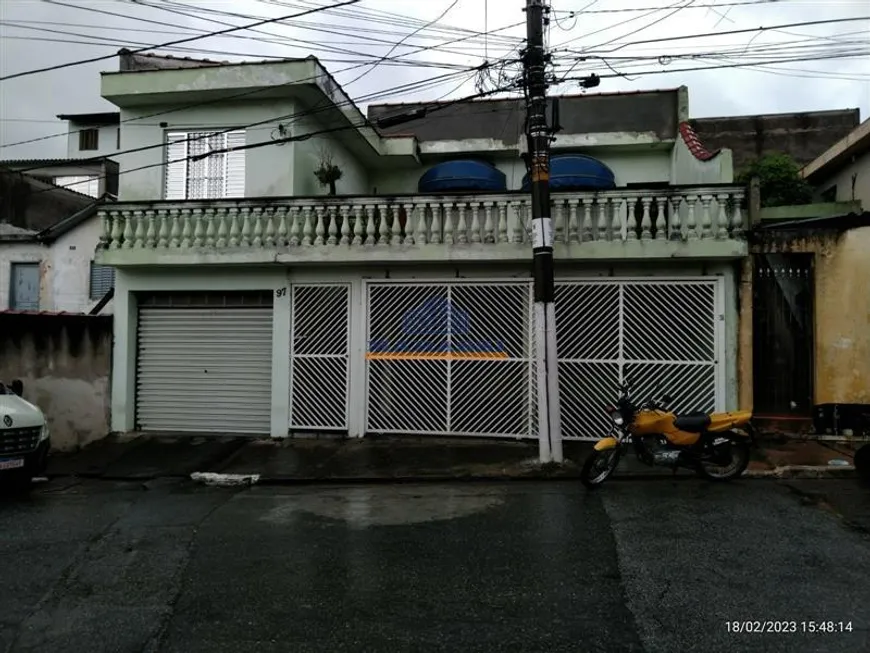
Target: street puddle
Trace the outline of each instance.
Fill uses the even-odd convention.
[[[261,520],[279,524],[286,524],[295,520],[295,514],[301,511],[336,520],[343,521],[356,528],[365,528],[375,526],[405,525],[418,523],[449,520],[464,517],[502,505],[504,498],[500,492],[476,492],[454,488],[398,488],[394,487],[363,487],[321,492],[305,495],[280,497],[281,503],[265,513]]]

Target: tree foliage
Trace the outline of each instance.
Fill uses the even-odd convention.
[[[761,203],[763,207],[796,205],[809,204],[812,200],[812,188],[808,182],[800,176],[800,166],[787,154],[776,153],[766,155],[754,161],[743,171],[738,176],[738,183],[748,184],[752,178],[758,176],[760,183]]]

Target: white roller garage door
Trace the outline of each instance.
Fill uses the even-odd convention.
[[[271,397],[272,321],[271,293],[245,294],[192,294],[184,295],[156,294],[140,298],[138,329],[137,392],[137,422],[139,430],[239,434],[268,434],[270,430]]]

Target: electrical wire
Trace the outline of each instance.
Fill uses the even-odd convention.
[[[698,5],[693,5],[691,9],[710,8],[720,8],[740,6],[758,6],[776,3],[779,4],[784,4],[790,1],[798,1],[796,0],[744,0],[737,1]],[[629,13],[634,12],[657,11],[663,8],[651,7],[632,7],[628,8],[601,9],[586,11],[584,13],[596,14]],[[563,10],[557,13],[568,13],[573,14],[574,12]]]
[[[213,18],[206,18],[197,14],[203,13],[246,19],[253,19],[262,17],[241,13],[200,7],[196,8],[169,0],[164,0],[159,5],[143,0],[116,0],[120,2],[130,3],[195,19],[225,26],[230,26],[234,24]],[[395,44],[395,33],[391,39],[381,39],[359,34],[354,28],[348,27],[353,31],[347,32],[332,28],[309,24],[302,21],[294,21],[293,28],[343,36],[349,36],[372,44],[391,45]],[[294,42],[304,44],[308,46],[321,46],[320,42],[294,38],[262,30],[250,30],[256,33],[278,38],[277,42]],[[440,51],[465,56],[466,52],[451,50],[442,47]],[[265,42],[276,42],[275,38],[261,40]],[[405,47],[417,47],[415,43]],[[176,9],[172,7],[181,7],[185,10]],[[390,52],[395,51],[396,44]]]
[[[159,47],[154,44],[132,40],[120,41],[112,38],[54,29],[13,24],[8,21],[0,21],[0,25],[6,25],[14,28],[79,37],[83,39],[98,39],[93,41],[37,38],[9,35],[4,35],[4,38],[17,39],[24,39],[37,41],[64,42],[82,45],[109,47],[121,47],[138,46],[146,49]],[[182,46],[170,46],[159,49],[174,52],[193,54],[206,54],[224,56],[233,56],[247,58],[273,59],[277,61],[287,60],[286,56],[200,48],[186,48]],[[411,60],[397,58],[386,61],[386,65],[402,66],[466,69],[464,65],[456,63],[431,61],[417,59]],[[326,57],[317,57],[321,62],[355,63],[370,65],[368,61],[337,59]],[[377,57],[363,53],[353,53],[359,57],[378,61]],[[312,50],[322,49],[328,51],[335,49],[315,46]]]
[[[155,47],[172,46],[201,39],[207,36],[215,36],[241,30],[250,29],[257,26],[294,18],[322,11],[324,8],[315,8],[306,11],[275,18],[271,18],[247,25],[237,26],[214,32],[209,35],[199,35],[167,42]],[[0,77],[0,81],[18,78],[31,75],[85,64],[113,58],[115,54],[57,64],[53,66],[23,71]],[[345,0],[330,7],[337,7],[355,4],[361,0]],[[144,48],[132,51],[132,53],[142,52],[151,48]]]
[[[183,105],[169,110],[165,110],[149,114],[140,118],[133,118],[121,120],[122,123],[173,113],[187,109],[249,96],[263,92],[260,88],[243,92],[226,97],[200,101]],[[0,147],[10,147],[37,142],[51,138],[64,137],[77,133],[83,130],[68,131],[21,141],[1,146]],[[335,72],[335,75],[362,67],[367,63],[360,63]],[[317,77],[303,80],[295,80],[284,85],[278,85],[278,87],[294,84],[316,81]],[[434,49],[438,46],[421,46],[421,48],[409,54],[413,54]],[[521,23],[513,24],[493,31],[501,31],[515,27]],[[471,37],[466,36],[456,38],[453,42],[460,42]]]

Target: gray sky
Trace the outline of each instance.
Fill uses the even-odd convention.
[[[870,16],[870,0],[597,0],[552,0],[555,19],[548,34],[559,74],[580,75],[624,75],[604,78],[594,93],[689,86],[692,117],[858,108],[864,120],[870,111],[870,24],[868,20],[708,37],[696,35],[811,21]],[[426,89],[410,91],[378,101],[419,101],[461,96],[476,92],[472,74],[454,71],[515,54],[525,32],[524,26],[506,27],[524,21],[523,0],[366,0],[342,9],[340,17],[322,12],[296,21],[294,25],[276,24],[183,44],[192,51],[157,49],[160,53],[228,60],[317,55],[353,98],[384,94],[397,86],[458,72]],[[0,0],[0,75],[110,54],[124,46],[143,47],[227,27],[214,21],[238,25],[332,3],[328,0],[138,0]],[[100,98],[100,71],[117,69],[117,58],[0,82],[0,145],[0,159],[65,156],[66,138],[56,137],[10,148],[9,143],[62,133],[66,127],[55,114],[113,110],[114,106]],[[426,65],[358,65],[363,60],[370,64],[406,35],[408,39],[392,53]],[[861,57],[779,63],[775,60],[864,52]],[[670,73],[683,68],[729,65],[755,63],[751,67]],[[461,29],[492,33],[487,39],[477,36],[445,46],[444,41],[470,36]],[[576,83],[565,83],[551,92],[579,92]],[[408,37],[415,29],[445,13],[436,24]],[[636,43],[679,36],[695,37],[681,40]],[[255,18],[230,17],[213,12],[234,12]],[[579,52],[606,58],[577,60]],[[183,17],[166,9],[193,14]],[[414,54],[415,48],[437,46]]]

